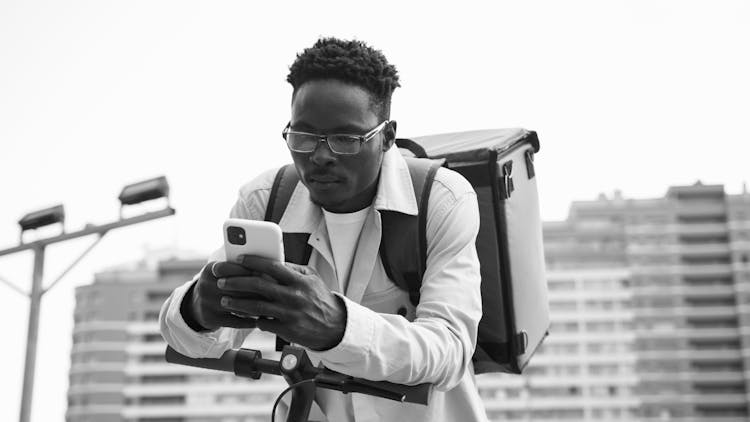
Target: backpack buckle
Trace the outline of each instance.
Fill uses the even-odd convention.
[[[522,329],[522,331],[516,334],[516,343],[518,347],[517,349],[517,353],[518,355],[522,355],[525,353],[528,346],[528,335],[526,331]]]
[[[512,171],[513,161],[511,160],[502,164],[502,173],[500,183],[500,195],[502,200],[509,199],[514,189],[514,185],[512,177]]]

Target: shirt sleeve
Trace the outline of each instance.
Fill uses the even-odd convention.
[[[213,331],[197,332],[189,327],[182,316],[180,310],[182,302],[191,286],[197,281],[200,274],[199,272],[193,279],[176,288],[161,307],[159,318],[160,330],[166,342],[179,353],[194,358],[219,358],[226,350],[240,347],[244,340],[253,329],[239,329],[227,327],[219,328]],[[230,212],[230,218],[239,218],[260,220],[264,218],[266,206],[276,170],[272,170],[264,173],[240,189],[238,198]],[[224,248],[220,247],[211,256],[207,262],[225,261]]]
[[[452,189],[448,189],[436,179],[429,203],[426,233],[428,246],[427,255],[427,266],[420,292],[420,301],[416,309],[416,319],[411,322],[399,315],[377,313],[340,295],[345,301],[347,312],[347,324],[343,340],[331,350],[314,353],[332,369],[363,378],[407,384],[432,383],[439,390],[447,391],[457,385],[470,368],[477,337],[477,327],[482,315],[479,263],[475,243],[479,227],[479,215],[476,195],[467,181],[457,174],[443,175],[443,181],[447,177]]]

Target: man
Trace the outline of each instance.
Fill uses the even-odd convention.
[[[381,237],[381,212],[385,210],[417,215],[418,209],[407,165],[394,145],[397,124],[389,119],[391,94],[399,84],[395,67],[378,51],[361,42],[326,38],[298,55],[287,78],[292,86],[291,120],[283,132],[300,180],[279,223],[283,231],[311,233],[308,243],[313,247],[308,266],[276,263],[256,257],[246,257],[241,264],[225,262],[221,249],[195,280],[176,289],[161,309],[160,322],[164,337],[178,352],[194,357],[219,357],[226,349],[239,347],[251,328],[272,332],[290,342],[306,347],[314,363],[319,361],[332,370],[362,378],[406,384],[432,383],[434,387],[429,405],[405,404],[360,394],[346,394],[319,389],[315,400],[330,421],[483,421],[487,418],[476,388],[471,359],[474,350],[481,311],[479,264],[475,247],[479,218],[476,196],[470,184],[455,172],[439,168],[432,186],[427,215],[427,265],[422,284],[419,304],[414,308],[406,291],[399,288],[387,277],[378,253]],[[263,220],[276,170],[270,170],[242,187],[230,217]],[[262,316],[257,321],[242,315]]]

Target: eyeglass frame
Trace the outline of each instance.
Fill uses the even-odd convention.
[[[320,142],[325,142],[333,153],[339,155],[355,155],[362,151],[362,145],[372,139],[385,128],[392,120],[385,120],[376,127],[362,135],[340,133],[328,134],[324,135],[300,131],[291,130],[291,122],[288,123],[282,132],[282,137],[290,150],[299,153],[305,153],[309,154],[314,152],[317,148]],[[359,142],[359,149],[355,152],[339,152],[332,148],[328,138],[332,136],[342,136],[356,138]],[[307,135],[318,138],[318,143],[309,151],[302,151],[293,149],[286,136],[291,133],[302,135]]]

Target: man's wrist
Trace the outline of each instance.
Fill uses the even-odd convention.
[[[193,283],[189,288],[182,300],[180,307],[180,313],[183,319],[190,329],[196,332],[205,332],[210,330],[204,327],[195,319],[192,309],[193,292],[196,283]]]
[[[340,344],[344,337],[346,331],[347,317],[347,312],[346,305],[341,297],[337,295],[334,295],[339,304],[342,311],[341,315],[343,316],[339,322],[336,326],[335,332],[335,336],[332,342],[324,347],[315,351],[323,352],[334,348]]]

